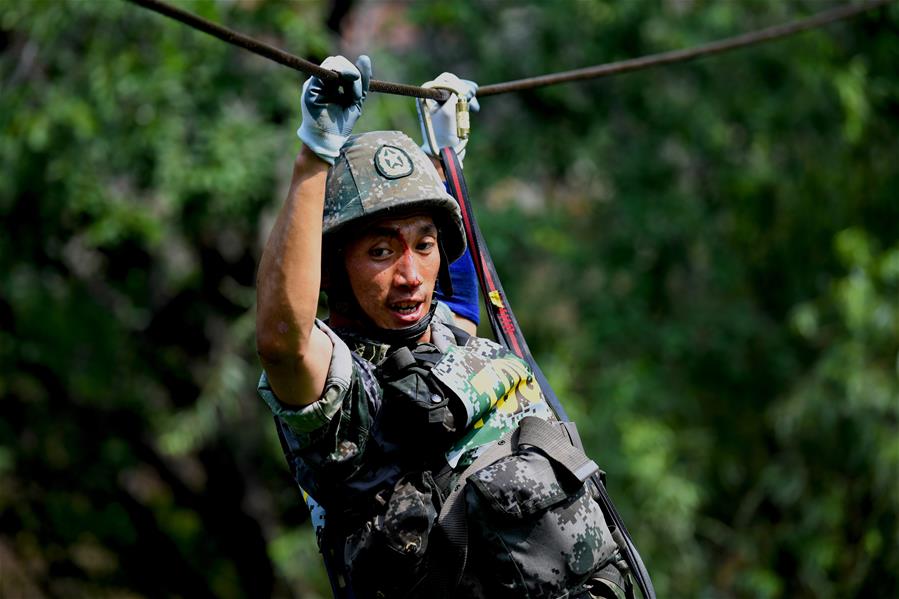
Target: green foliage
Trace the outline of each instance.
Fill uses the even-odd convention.
[[[845,271],[821,297],[796,308],[792,321],[799,334],[821,349],[816,360],[781,400],[773,404],[766,415],[775,434],[777,445],[784,458],[781,464],[769,466],[762,476],[766,492],[780,509],[792,516],[790,525],[779,530],[773,540],[788,547],[803,539],[810,541],[811,551],[797,554],[797,568],[814,593],[821,596],[850,596],[871,592],[871,577],[882,568],[894,572],[899,562],[884,545],[884,536],[896,535],[899,495],[895,483],[899,474],[899,400],[899,307],[896,269],[899,245],[881,252],[876,241],[860,229],[847,229],[837,234],[834,246]],[[817,504],[810,510],[803,500],[812,495]],[[781,480],[787,476],[792,483],[783,489]],[[819,536],[829,542],[814,542]]]
[[[465,167],[482,225],[529,341],[596,457],[663,597],[886,597],[898,594],[899,500],[899,217],[897,27],[896,6],[827,29],[719,57],[615,78],[482,99]],[[300,496],[289,478],[267,411],[255,396],[254,279],[259,250],[285,191],[295,150],[301,76],[124,2],[0,0],[0,214],[5,225],[0,250],[0,595],[104,596],[329,596]],[[820,6],[762,0],[716,3],[583,0],[560,2],[354,3],[341,41],[325,29],[326,2],[184,2],[188,9],[308,57],[363,50],[372,55],[376,77],[415,83],[445,70],[489,83],[692,45],[792,18]],[[372,95],[360,128],[418,130],[411,100]]]

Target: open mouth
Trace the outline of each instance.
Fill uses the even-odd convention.
[[[422,313],[423,302],[415,301],[402,301],[388,304],[390,310],[398,320],[404,323],[415,322],[421,317]]]
[[[392,310],[401,314],[409,315],[415,312],[420,304],[416,302],[411,303],[395,303],[390,306]]]

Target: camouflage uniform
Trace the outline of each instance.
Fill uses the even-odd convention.
[[[615,566],[619,553],[585,477],[575,477],[551,455],[520,444],[493,460],[492,452],[508,441],[526,416],[551,422],[553,415],[527,363],[494,342],[453,331],[445,313],[431,322],[431,342],[397,348],[364,337],[356,330],[335,331],[319,320],[315,325],[331,339],[334,348],[321,399],[300,409],[280,404],[263,373],[258,386],[259,393],[282,424],[298,484],[328,513],[322,545],[335,551],[350,577],[356,597],[430,597],[435,595],[431,573],[441,567],[442,553],[431,546],[444,501],[460,492],[469,520],[471,555],[455,597],[586,597],[592,580],[608,572],[612,588],[625,586]],[[454,259],[465,249],[456,201],[446,194],[431,164],[411,141],[386,133],[352,137],[329,175],[324,221],[325,239],[357,221],[424,206],[438,223],[448,259]],[[402,350],[415,358],[391,371]]]

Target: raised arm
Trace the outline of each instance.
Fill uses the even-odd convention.
[[[280,401],[286,404],[301,406],[312,403],[320,397],[324,386],[333,349],[330,339],[315,326],[321,276],[322,217],[328,164],[333,164],[361,111],[371,73],[370,61],[364,55],[353,65],[342,57],[330,57],[321,64],[343,75],[341,81],[331,85],[313,77],[304,84],[302,106],[303,122],[298,132],[304,146],[295,160],[290,190],[265,247],[257,276],[257,349],[271,386]]]

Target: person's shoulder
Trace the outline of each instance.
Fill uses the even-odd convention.
[[[464,346],[472,336],[463,330],[455,326],[452,320],[448,322],[435,317],[431,324],[431,343],[437,347],[441,352],[445,352],[449,346]]]
[[[450,307],[444,301],[438,301],[434,314],[433,322],[437,322],[445,324],[453,325],[455,321],[455,317]]]
[[[462,329],[451,324],[436,321],[432,326],[432,342],[441,352],[445,353],[450,345],[458,347],[462,354],[481,360],[485,359],[490,360],[504,358],[510,358],[521,362],[527,367],[526,363],[505,347],[491,339],[470,334]]]
[[[333,327],[326,321],[316,320],[316,325],[327,333],[335,344],[339,343],[347,348],[349,357],[353,363],[367,372],[372,372],[377,364],[385,357],[391,346],[381,343],[375,342],[357,333],[351,329]]]

